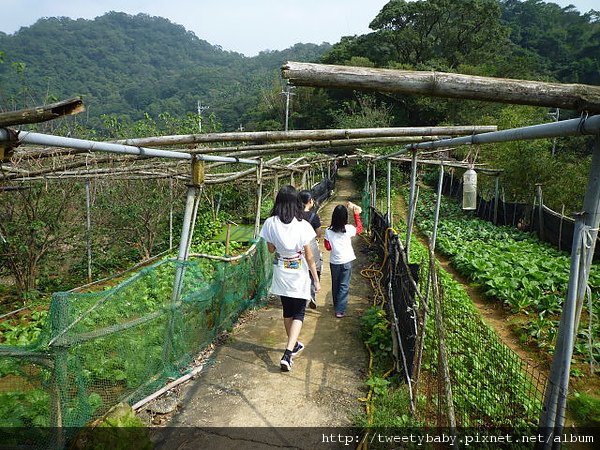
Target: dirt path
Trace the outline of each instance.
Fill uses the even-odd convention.
[[[359,337],[359,318],[370,303],[372,292],[369,285],[361,277],[359,271],[370,264],[362,250],[367,244],[364,239],[355,239],[357,259],[354,264],[347,315],[341,319],[335,319],[332,304],[328,252],[324,252],[322,288],[317,297],[318,310],[308,309],[300,338],[307,348],[296,357],[291,373],[281,373],[279,363],[286,341],[278,298],[271,301],[268,306],[252,313],[248,319],[233,331],[230,338],[216,349],[211,358],[212,364],[195,379],[181,388],[178,397],[178,410],[156,442],[158,448],[219,448],[229,442],[232,448],[262,448],[266,445],[285,446],[291,445],[297,448],[314,448],[323,436],[310,428],[304,428],[305,436],[298,436],[299,430],[284,432],[275,427],[343,427],[352,425],[352,418],[362,411],[363,405],[357,399],[366,395],[365,376],[368,355]],[[329,225],[332,210],[339,203],[347,200],[360,201],[357,192],[351,181],[349,170],[345,169],[339,172],[334,197],[318,212],[324,225]]]

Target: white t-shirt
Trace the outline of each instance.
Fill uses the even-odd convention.
[[[330,264],[344,264],[355,260],[356,258],[352,245],[351,240],[352,237],[356,236],[356,226],[349,224],[345,225],[346,233],[336,232],[328,228],[326,229],[324,238],[331,244]]]
[[[309,244],[316,235],[314,230],[308,221],[304,220],[300,221],[294,218],[289,224],[285,224],[275,215],[265,220],[259,236],[275,246],[273,279],[270,292],[274,294],[307,300],[311,298],[309,270],[304,253],[304,246]]]

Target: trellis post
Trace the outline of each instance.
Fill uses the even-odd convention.
[[[390,226],[391,227],[393,226],[391,216],[391,164],[391,160],[388,160],[387,163],[387,219]]]
[[[54,366],[52,373],[52,391],[51,395],[52,401],[51,420],[51,424],[53,432],[53,443],[56,449],[63,449],[65,445],[65,438],[64,431],[66,426],[73,425],[65,423],[65,418],[64,414],[67,410],[67,401],[69,381],[68,380],[68,347],[60,345],[56,346],[52,345]],[[52,302],[54,307],[50,307],[50,318],[52,339],[64,333],[69,324],[69,302],[64,293],[58,293],[53,295]]]
[[[493,221],[494,225],[497,225],[498,212],[499,196],[499,175],[496,175],[495,180],[495,197],[494,195],[495,201],[494,206],[493,217]]]
[[[173,199],[174,201],[173,194],[173,179],[171,178],[169,179],[170,199],[169,221],[169,250],[173,250]]]
[[[444,177],[444,167],[443,162],[440,165],[440,169],[438,185],[437,194],[434,222],[432,236],[430,245],[433,252],[435,251],[437,235],[437,231],[439,220],[439,214],[441,203],[442,193],[442,189]]]
[[[564,217],[565,210],[565,206],[566,205],[562,204],[561,214],[559,228],[558,243],[558,247],[559,251],[562,250],[562,232],[564,220],[565,216]]]
[[[375,164],[373,164],[372,171],[372,199],[371,204],[373,208],[377,208],[376,201],[377,200],[376,193],[377,188],[376,183],[376,169]]]
[[[253,236],[256,240],[259,234],[261,214],[262,198],[263,182],[262,178],[263,170],[263,162],[262,159],[257,167],[257,208],[255,220],[254,232]]]
[[[538,207],[538,233],[540,240],[544,241],[544,228],[543,207],[542,184],[536,182],[536,196]]]
[[[410,185],[410,189],[409,204],[407,222],[406,243],[405,247],[406,251],[407,259],[408,260],[410,252],[410,243],[415,212],[414,209],[416,206],[416,185],[417,163],[417,151],[413,149],[412,153],[411,174]]]
[[[372,187],[371,184],[371,163],[367,161],[366,178],[366,183],[365,188],[368,195],[369,204],[369,208],[375,206],[371,204],[372,197],[371,192]],[[370,215],[370,210],[369,213]]]
[[[435,250],[437,235],[437,230],[438,226],[444,176],[444,167],[443,162],[440,165],[440,170],[437,191],[437,195],[433,229],[431,240],[429,246],[429,255],[430,259],[429,270],[430,272],[427,280],[427,284],[425,292],[425,298],[422,303],[421,314],[422,318],[421,331],[418,336],[417,349],[415,353],[414,386],[413,394],[416,398],[417,394],[421,365],[426,330],[426,326],[429,310],[429,298],[431,290],[431,284],[434,277],[435,265]]]
[[[90,181],[88,177],[85,182],[86,202],[86,236],[87,258],[87,273],[88,283],[92,283],[92,256],[91,229],[91,202],[90,185]]]
[[[556,436],[560,434],[564,425],[566,400],[567,399],[570,369],[574,343],[581,310],[579,306],[583,304],[600,221],[600,137],[596,136],[587,189],[584,199],[584,211],[576,215],[571,257],[571,267],[567,294],[560,320],[557,339],[540,421],[540,426],[545,433],[552,433]],[[554,446],[551,441],[543,447],[550,448]]]
[[[168,317],[165,333],[163,352],[163,365],[167,365],[171,354],[172,348],[173,332],[175,324],[175,306],[179,302],[183,285],[183,280],[185,272],[185,266],[184,262],[188,259],[193,233],[195,219],[199,202],[201,187],[204,182],[204,162],[194,159],[192,162],[191,175],[192,183],[188,185],[185,208],[180,239],[176,266],[176,270],[171,298],[171,308],[167,311]]]

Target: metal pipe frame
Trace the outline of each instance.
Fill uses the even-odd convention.
[[[570,274],[567,294],[560,321],[556,345],[549,377],[549,383],[545,393],[544,406],[540,420],[540,426],[544,432],[560,433],[564,425],[566,401],[567,396],[573,348],[581,311],[579,307],[583,302],[589,277],[589,272],[600,223],[600,134],[596,139],[586,194],[584,200],[584,211],[576,216],[571,256]],[[590,248],[583,252],[583,237],[587,233],[591,242]],[[551,448],[550,444],[544,448]]]
[[[99,142],[87,140],[55,136],[25,131],[20,131],[18,134],[18,142],[35,145],[43,145],[53,147],[65,147],[92,152],[98,151],[112,153],[133,155],[147,157],[158,157],[174,159],[192,160],[193,159],[212,162],[239,163],[258,165],[260,161],[233,157],[225,157],[205,155],[195,155],[185,152],[156,149],[120,144],[105,142]],[[11,140],[7,129],[0,129],[0,142]]]
[[[410,189],[409,206],[408,211],[407,224],[406,239],[406,243],[405,247],[407,260],[409,260],[410,244],[415,212],[414,210],[416,207],[415,201],[416,195],[417,162],[417,152],[413,151],[411,167]]]
[[[404,149],[385,155],[375,158],[375,161],[385,159],[405,153],[410,150],[431,149],[443,147],[454,147],[462,145],[485,144],[511,141],[585,135],[595,135],[600,133],[600,115],[596,115],[591,117],[575,119],[504,130],[454,138],[407,145]]]

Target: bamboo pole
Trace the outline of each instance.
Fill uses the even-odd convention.
[[[450,137],[450,135],[436,135],[434,136],[392,136],[340,139],[318,140],[307,140],[261,144],[244,145],[221,147],[200,147],[196,149],[189,150],[190,153],[198,154],[221,153],[230,153],[233,155],[247,155],[253,152],[258,152],[255,154],[263,154],[269,151],[291,152],[300,150],[328,148],[333,147],[346,147],[380,145],[391,145],[433,140],[445,139]]]
[[[33,107],[19,110],[0,113],[0,127],[5,127],[23,124],[27,124],[43,122],[51,120],[68,115],[74,115],[86,110],[81,97],[76,97],[47,105]]]
[[[513,79],[486,77],[428,71],[414,71],[292,62],[288,62],[281,68],[283,78],[296,85],[332,88],[364,89],[407,94],[425,95],[438,97],[455,98],[549,107],[554,107],[582,111],[600,111],[600,86],[576,84],[565,84]]]
[[[444,395],[446,403],[450,432],[454,434],[456,426],[455,414],[453,402],[453,398],[448,359],[445,342],[445,329],[443,321],[443,317],[441,295],[439,288],[436,269],[431,273],[432,279],[432,289],[434,304],[434,311],[437,335],[438,339],[438,348],[440,377],[442,378]]]
[[[542,186],[540,183],[536,183],[536,192],[537,202],[539,206],[538,213],[538,235],[540,240],[545,241],[544,225],[543,206]]]
[[[191,379],[203,370],[204,365],[200,365],[192,370],[191,372],[177,379],[150,395],[132,405],[132,409],[136,411],[151,401],[159,397],[164,393],[168,391],[190,379]]]
[[[278,141],[348,139],[383,137],[413,136],[434,135],[467,135],[498,130],[496,126],[441,126],[439,127],[392,127],[372,128],[307,130],[279,131],[239,132],[161,136],[114,141],[118,144],[122,144],[136,147],[141,146],[148,147],[192,144],[214,142],[271,142]]]
[[[88,283],[92,283],[92,246],[91,223],[91,201],[90,184],[90,180],[88,177],[85,181],[86,205],[86,237],[87,259],[87,269]]]
[[[261,163],[257,166],[256,170],[257,184],[257,201],[254,231],[253,236],[254,239],[257,239],[260,231],[261,208],[262,206],[263,182],[263,164],[261,160]]]
[[[480,167],[476,164],[463,163],[458,161],[444,160],[433,160],[419,159],[418,162],[419,164],[430,165],[434,165],[448,167],[453,167],[457,168],[466,169],[473,166],[476,168],[477,172],[492,176],[496,176],[505,171],[502,169],[491,169]],[[405,162],[411,162],[413,158],[403,157],[392,157],[387,159],[394,161]],[[421,155],[423,153],[418,153]]]
[[[417,152],[413,151],[412,157],[411,170],[410,187],[409,206],[407,214],[407,222],[406,241],[405,245],[407,260],[409,259],[410,244],[413,224],[414,218],[416,211],[416,189],[417,167]]]

